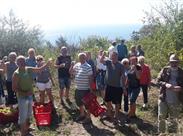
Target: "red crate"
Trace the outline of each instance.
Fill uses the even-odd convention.
[[[51,123],[51,118],[52,120],[51,116],[53,109],[53,104],[51,103],[46,103],[42,105],[41,103],[34,103],[33,105],[33,109],[34,115],[36,122],[37,126],[49,126]]]
[[[98,103],[96,95],[95,95],[92,93],[88,93],[87,96],[86,94],[82,100],[83,102],[87,108],[88,110],[89,108],[90,113],[94,115],[96,117],[100,116],[100,115],[106,111],[107,110],[99,105],[101,104]]]
[[[18,109],[15,109],[15,112],[8,114],[0,113],[0,124],[5,124],[13,122],[13,123],[17,123],[18,121]],[[3,107],[0,107],[0,109],[3,109]]]
[[[34,118],[35,116],[37,126],[49,126],[51,123],[51,111],[49,112],[45,112],[35,113]]]

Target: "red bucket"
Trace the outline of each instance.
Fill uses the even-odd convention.
[[[51,111],[49,112],[43,112],[35,113],[34,118],[35,116],[37,126],[50,126],[51,122]]]
[[[50,103],[46,103],[42,105],[41,103],[34,103],[33,105],[33,109],[34,115],[36,122],[37,126],[49,126],[51,123],[51,116],[53,109],[53,105]]]
[[[96,95],[95,95],[92,93],[88,93],[87,96],[86,94],[82,100],[85,105],[88,110],[89,108],[90,113],[94,115],[96,117],[97,117],[106,111],[107,110],[99,105],[101,104],[98,103]]]

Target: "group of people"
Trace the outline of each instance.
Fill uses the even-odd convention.
[[[131,119],[136,118],[136,101],[141,89],[143,93],[144,103],[141,108],[148,108],[148,88],[151,82],[151,76],[150,67],[145,62],[144,52],[141,47],[141,45],[131,47],[129,52],[123,39],[119,45],[114,40],[108,50],[108,54],[103,50],[99,50],[96,60],[93,60],[91,52],[80,52],[78,55],[78,62],[72,60],[70,54],[69,56],[67,47],[63,46],[60,50],[60,54],[56,59],[54,66],[58,71],[58,77],[60,101],[61,105],[66,99],[66,102],[70,103],[69,93],[71,84],[71,80],[74,76],[75,89],[76,87],[75,96],[75,102],[79,108],[80,114],[76,120],[84,123],[88,123],[92,122],[89,111],[84,105],[82,100],[87,93],[91,92],[94,83],[96,82],[96,88],[100,93],[103,100],[102,105],[106,105],[107,109],[106,117],[118,124],[120,120],[119,114],[123,97],[124,112],[127,116],[126,120],[127,124]],[[54,102],[51,88],[54,83],[49,68],[52,62],[50,58],[46,63],[42,55],[36,56],[35,50],[31,47],[28,51],[28,57],[21,56],[17,56],[15,52],[11,52],[8,56],[7,62],[1,61],[0,68],[0,98],[4,97],[3,84],[4,74],[6,75],[5,79],[7,94],[7,103],[9,106],[18,102],[19,112],[19,122],[21,130],[21,135],[25,136],[28,132],[30,124],[30,120],[32,113],[32,103],[34,99],[34,93],[33,88],[35,84],[40,91],[40,102],[45,103],[45,92],[50,100],[53,104]],[[169,116],[172,128],[176,128],[176,119],[177,119],[180,107],[180,103],[178,97],[179,92],[181,92],[183,85],[183,70],[178,67],[179,60],[175,54],[172,54],[169,59],[170,65],[164,68],[159,74],[157,82],[161,86],[160,97],[158,104],[158,128],[159,132],[165,132],[166,128],[166,121]]]
[[[33,87],[36,83],[36,85],[40,91],[40,102],[44,103],[44,95],[45,91],[47,92],[50,101],[53,101],[53,97],[51,93],[51,85],[50,81],[54,82],[53,81],[50,73],[48,67],[51,63],[51,59],[46,63],[41,55],[36,56],[35,58],[35,50],[31,47],[28,51],[28,56],[27,58],[21,55],[17,56],[16,52],[12,52],[8,55],[8,59],[7,62],[5,62],[1,61],[0,69],[1,75],[1,84],[2,84],[4,75],[5,75],[5,79],[7,94],[7,99],[6,104],[10,106],[14,104],[18,103],[19,115],[19,120],[21,135],[25,136],[28,132],[30,124],[30,120],[32,115],[32,106],[33,98],[34,94]],[[3,85],[2,85],[1,92],[1,100],[4,95]]]
[[[93,89],[93,83],[97,82],[96,83],[96,89],[101,92],[101,96],[103,100],[102,104],[105,104],[107,108],[107,118],[114,120],[115,123],[119,121],[119,112],[121,108],[122,98],[123,93],[124,95],[124,111],[128,118],[127,122],[132,118],[137,118],[135,113],[136,109],[136,101],[141,89],[142,89],[144,98],[144,103],[143,108],[147,108],[148,98],[148,87],[151,81],[151,76],[150,69],[148,65],[144,63],[145,59],[143,50],[142,50],[140,44],[137,49],[135,47],[135,54],[131,50],[129,54],[127,49],[123,39],[118,46],[114,40],[108,50],[109,57],[104,50],[99,50],[96,60],[93,60],[91,52],[86,51],[78,54],[78,60],[79,62],[75,64],[67,54],[67,50],[65,46],[61,48],[61,55],[57,58],[55,66],[58,70],[61,102],[63,101],[63,92],[64,87],[66,92],[65,91],[66,100],[69,101],[69,95],[68,95],[70,87],[70,76],[75,78],[76,91],[75,92],[75,99],[80,111],[80,116],[75,120],[80,121],[86,123],[91,122],[90,114],[89,111],[85,110],[84,105],[82,101],[83,97]],[[114,116],[112,111],[113,109],[113,103],[115,106],[115,111]],[[128,105],[130,100],[130,106]]]

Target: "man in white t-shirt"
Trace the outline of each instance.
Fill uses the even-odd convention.
[[[109,57],[111,60],[111,56],[113,52],[117,52],[117,46],[116,41],[112,41],[112,45],[108,48]]]

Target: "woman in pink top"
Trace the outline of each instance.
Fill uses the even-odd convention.
[[[144,63],[145,58],[143,57],[145,56],[139,56],[138,59],[140,65],[142,70],[140,77],[140,87],[142,88],[144,100],[143,108],[147,108],[148,98],[148,87],[150,84],[151,80],[151,76],[150,69],[148,65]]]

